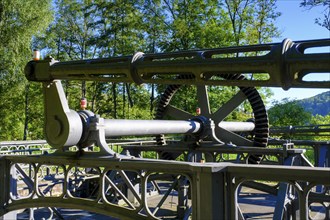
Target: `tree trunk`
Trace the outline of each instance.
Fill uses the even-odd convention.
[[[126,83],[125,83],[126,87],[126,90],[129,103],[129,107],[131,107],[132,108],[134,104],[131,96],[130,89],[130,84]]]
[[[28,129],[29,113],[29,84],[27,84],[25,90],[25,116],[24,127],[23,140],[27,140],[28,133]]]
[[[113,83],[112,88],[113,104],[114,108],[113,106],[113,118],[116,119],[117,117],[117,98],[116,87],[116,83]]]
[[[125,89],[126,91],[125,84],[127,83],[123,83],[123,92],[122,90],[123,95],[122,93],[123,99],[122,114],[123,116],[121,117],[125,118],[125,110],[126,102],[126,98]]]
[[[152,114],[154,106],[153,105],[155,98],[155,94],[154,96],[155,92],[155,85],[153,84],[151,85],[151,89],[150,104],[150,113]]]

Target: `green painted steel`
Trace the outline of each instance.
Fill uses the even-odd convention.
[[[235,86],[253,87],[257,86],[270,87],[281,87],[286,90],[290,88],[330,88],[330,81],[308,81],[303,79],[306,75],[311,74],[320,73],[329,74],[330,70],[329,53],[309,53],[308,50],[323,47],[330,46],[330,39],[325,39],[294,42],[286,38],[282,43],[232,47],[213,49],[206,49],[158,54],[144,54],[139,52],[131,56],[117,57],[105,59],[95,59],[63,62],[59,62],[50,57],[42,61],[32,61],[28,63],[25,69],[25,74],[28,79],[34,81],[51,81],[56,79],[101,81],[110,82],[127,82],[139,84],[144,83],[167,84],[212,85]],[[268,77],[264,80],[224,80],[217,77],[222,74],[234,75],[238,73],[245,74],[262,74]],[[182,77],[187,75],[192,76],[188,78]]]
[[[278,201],[286,201],[286,205],[292,204],[298,201],[300,205],[297,219],[307,219],[309,210],[308,206],[310,201],[317,201],[324,202],[329,201],[329,195],[325,192],[317,195],[313,193],[314,187],[319,185],[330,186],[330,168],[319,168],[290,166],[234,164],[230,163],[194,163],[133,158],[129,159],[115,159],[111,157],[98,157],[92,153],[77,158],[74,153],[70,153],[44,156],[4,156],[0,158],[1,202],[0,211],[1,215],[14,210],[36,207],[57,207],[79,209],[125,219],[162,219],[162,213],[152,212],[154,206],[150,201],[148,187],[152,181],[163,180],[174,180],[183,177],[188,180],[185,184],[189,189],[189,196],[185,215],[189,216],[193,219],[238,219],[239,213],[237,198],[237,193],[247,181],[256,181],[266,189],[273,187],[268,182],[280,182],[284,183],[283,187],[291,186],[297,192],[286,198],[286,193],[281,194],[281,190],[273,190],[276,196],[282,196]],[[26,182],[35,183],[29,187],[30,193],[26,196],[16,196],[12,192],[18,189],[13,176],[9,177],[9,170],[16,173],[17,178],[25,173],[27,178]],[[95,179],[98,184],[97,194],[93,195],[91,189],[88,197],[79,195],[71,186],[79,180],[80,185],[89,179]],[[109,199],[110,192],[116,192],[124,201],[121,206]],[[138,204],[133,204],[127,197],[124,186],[136,193],[131,194]],[[40,179],[44,166],[49,167],[49,175],[44,175],[44,181]],[[42,188],[43,184],[47,183],[52,175],[58,182],[48,182],[48,187]],[[134,185],[139,183],[141,188],[141,194],[135,191]],[[28,170],[32,168],[37,175],[28,176]],[[55,191],[57,185],[61,185],[60,194]],[[292,157],[288,157],[288,162],[297,160]],[[170,188],[177,191],[178,187]],[[27,163],[31,166],[23,166]],[[161,196],[167,196],[163,192]],[[132,173],[137,174],[132,177]]]

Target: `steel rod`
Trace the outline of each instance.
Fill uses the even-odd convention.
[[[169,134],[191,134],[198,133],[202,127],[200,122],[191,120],[183,121],[185,120],[172,121],[174,120],[136,120],[114,119],[105,119],[104,121],[105,137],[122,136],[133,136],[146,135]]]
[[[253,131],[255,127],[255,124],[252,122],[227,122],[223,121],[219,123],[218,126],[224,129],[234,132],[246,132]]]
[[[170,134],[194,134],[199,132],[203,129],[203,125],[200,122],[192,120],[137,120],[115,119],[105,119],[104,121],[105,137],[124,136],[136,136],[147,135]],[[220,127],[233,132],[248,132],[254,130],[254,123],[250,122],[221,122],[217,125]]]

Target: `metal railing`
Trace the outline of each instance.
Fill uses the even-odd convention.
[[[271,209],[270,218],[279,219],[290,216],[294,219],[326,219],[330,217],[329,189],[330,185],[330,168],[296,167],[304,165],[311,165],[303,155],[306,150],[292,149],[295,145],[289,144],[281,148],[231,148],[208,149],[217,156],[230,153],[238,155],[236,161],[240,163],[246,160],[250,154],[264,154],[262,162],[266,164],[273,163],[280,165],[252,165],[221,162],[226,160],[219,159],[218,163],[194,163],[137,158],[131,159],[101,157],[91,151],[78,159],[75,151],[63,156],[59,153],[48,154],[51,150],[45,141],[0,142],[0,175],[0,195],[1,206],[0,215],[6,216],[11,211],[29,208],[31,217],[35,210],[31,207],[48,207],[51,216],[62,217],[58,207],[79,209],[119,218],[144,219],[154,219],[169,218],[174,216],[180,219],[244,219],[248,217],[248,212],[243,201],[249,195],[260,191],[272,197],[274,202]],[[324,167],[329,167],[329,143],[323,142],[296,142],[300,144],[313,146],[317,160],[315,164]],[[151,141],[128,142],[111,143],[110,146],[134,144],[121,149],[135,148],[139,151],[143,151],[146,146],[153,150]],[[175,198],[175,208],[168,206],[170,198]],[[275,156],[275,160],[268,160],[266,155]],[[280,146],[283,141],[273,141]],[[46,154],[42,157],[36,155]],[[258,214],[262,216],[262,210]]]
[[[0,142],[0,155],[14,154],[19,155],[23,155],[42,154],[49,153],[55,151],[50,148],[50,147],[46,141],[47,140],[33,140],[29,141],[6,141]]]
[[[80,209],[115,217],[129,219],[161,219],[167,215],[171,216],[175,215],[182,219],[239,219],[244,217],[238,202],[238,194],[245,183],[259,181],[275,182],[279,183],[277,188],[273,188],[273,193],[277,196],[273,216],[283,216],[289,214],[285,211],[290,205],[290,210],[294,210],[293,219],[310,219],[311,205],[315,201],[323,206],[325,219],[329,217],[329,204],[330,168],[322,168],[298,167],[261,165],[249,165],[226,163],[194,163],[158,160],[118,159],[88,155],[77,159],[72,155],[23,156],[9,155],[0,158],[0,200],[1,205],[0,216],[14,210],[36,207],[52,207],[52,213],[61,216],[60,212],[57,211],[58,207]],[[176,196],[178,207],[174,214],[172,209],[166,210],[165,202],[173,192]],[[150,187],[157,187],[161,197],[155,202],[149,199]],[[79,191],[79,187],[88,183],[90,194],[84,194]],[[318,185],[322,188],[319,194],[314,193]],[[272,187],[265,184],[264,188],[270,189]],[[160,185],[168,185],[161,189]]]

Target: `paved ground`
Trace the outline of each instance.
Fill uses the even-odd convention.
[[[249,189],[251,188],[245,188],[243,187],[238,200],[240,209],[245,219],[255,219],[270,220],[273,218],[274,208],[276,204],[276,196],[272,195],[260,191]]]

